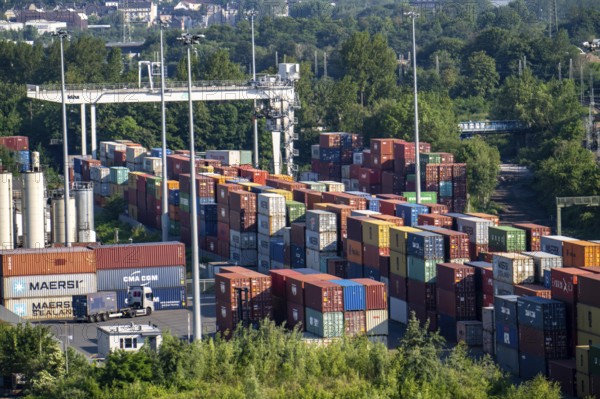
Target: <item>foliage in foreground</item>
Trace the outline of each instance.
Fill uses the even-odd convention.
[[[326,346],[315,346],[302,342],[299,331],[289,332],[266,321],[256,330],[240,330],[228,342],[217,337],[190,344],[167,334],[158,354],[144,349],[136,353],[115,352],[108,357],[104,367],[89,365],[81,355],[71,351],[69,358],[69,375],[65,371],[64,357],[60,356],[60,344],[51,338],[49,330],[43,326],[0,326],[0,361],[3,373],[25,372],[29,380],[26,390],[29,398],[150,398],[329,398],[509,398],[514,399],[537,398],[552,399],[561,397],[557,386],[540,377],[515,387],[488,356],[477,360],[468,356],[467,350],[462,344],[450,350],[444,348],[443,339],[437,334],[428,333],[413,317],[397,350],[389,351],[381,344],[373,344],[365,338],[343,339]]]

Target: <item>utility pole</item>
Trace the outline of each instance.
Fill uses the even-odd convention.
[[[323,64],[324,64],[324,68],[323,77],[326,78],[327,78],[328,75],[327,70],[327,54],[325,51],[323,54],[324,61]]]
[[[315,78],[318,78],[318,53],[316,49],[314,52],[314,72]]]
[[[436,53],[435,61],[436,67],[436,73],[438,77],[440,74],[440,70],[439,57]]]
[[[573,62],[572,58],[570,58],[569,63],[569,79],[572,80],[573,80]]]
[[[558,71],[558,78],[561,83],[562,81],[562,77],[561,62],[558,62],[558,67],[557,65]]]
[[[166,22],[162,21],[159,21],[160,27],[160,57],[161,79],[161,119],[162,163],[162,181],[161,218],[162,238],[163,242],[167,242],[169,237],[169,225],[168,202],[168,190],[167,183],[168,179],[167,172],[167,150],[166,127],[166,118],[165,89],[164,51],[163,40],[163,31],[167,26]]]
[[[589,106],[588,125],[586,141],[586,145],[589,150],[592,150],[592,136],[594,128],[594,117],[595,101],[594,97],[593,76],[590,70],[590,102]]]
[[[518,64],[518,72],[520,78],[522,75],[522,61],[523,60],[519,59]]]
[[[415,130],[414,134],[415,152],[415,174],[416,196],[416,202],[420,204],[421,200],[420,173],[419,134],[418,107],[418,97],[417,74],[416,51],[415,24],[415,19],[420,15],[415,12],[407,12],[403,14],[409,16],[412,20],[412,40],[413,52],[412,50],[413,57],[414,103],[414,118]]]
[[[278,51],[275,51],[275,64],[277,70],[278,68],[279,63],[278,60]]]
[[[259,167],[259,146],[257,118],[256,112],[257,108],[256,100],[253,101],[254,109],[253,127],[254,139],[254,167],[257,168]],[[252,49],[252,67],[253,81],[256,85],[256,72],[255,49],[254,24],[254,19],[257,13],[253,10],[250,11],[251,23]]]
[[[584,79],[583,64],[580,64],[580,102],[583,106],[584,102]]]

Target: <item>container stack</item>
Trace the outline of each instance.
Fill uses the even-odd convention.
[[[519,358],[520,377],[527,379],[533,378],[538,374],[547,375],[547,364],[548,360],[568,358],[568,349],[565,306],[563,302],[537,297],[524,296],[518,298]]]
[[[310,331],[307,326],[311,320],[306,315],[306,299],[305,287],[307,282],[329,280],[335,278],[326,274],[320,274],[316,271],[312,274],[287,275],[285,279],[286,289],[285,300],[286,298],[287,320],[287,324],[288,328],[297,328],[301,331]],[[312,327],[316,332],[319,328],[323,337],[325,335],[329,337],[340,336],[343,330],[343,314],[329,315],[325,318],[329,324],[326,331],[322,323],[317,326],[318,320],[312,320]]]
[[[511,295],[515,293],[515,285],[533,284],[535,281],[535,269],[533,259],[527,256],[515,253],[502,253],[498,254],[493,254],[493,260],[494,290],[496,295]]]
[[[354,336],[366,334],[366,295],[365,286],[355,281],[340,279],[331,282],[342,288],[343,298],[343,308],[342,321],[341,325],[343,329],[338,337],[345,333],[348,336]],[[311,311],[307,308],[307,329],[312,333],[311,329],[313,322],[317,325],[327,323],[325,316]],[[339,316],[333,316],[332,320],[338,320]]]
[[[596,388],[600,385],[596,384],[598,378],[596,377],[592,383],[591,369],[594,368],[591,361],[590,350],[590,345],[581,345],[576,347],[576,355],[575,359],[576,367],[576,379],[575,377],[576,395],[579,398],[593,397],[594,394],[599,393]]]
[[[494,306],[482,308],[482,342],[483,352],[488,354],[493,357],[496,355],[496,329],[494,311]]]
[[[176,237],[180,237],[181,233],[180,212],[180,195],[179,184],[177,181],[177,188],[171,188],[168,190],[169,222],[169,235]]]
[[[311,210],[306,212],[306,230],[305,234],[306,250],[306,267],[319,271],[321,271],[321,266],[320,259],[324,257],[333,257],[337,256],[338,245],[337,230],[337,222],[335,213],[319,210]]]
[[[577,344],[582,345],[593,345],[600,344],[600,295],[598,295],[600,287],[600,274],[583,274],[578,276],[577,297]]]
[[[417,204],[407,203],[405,204],[398,204],[396,207],[396,216],[401,217],[404,222],[404,226],[418,226],[418,216],[424,214],[429,214],[429,208],[423,205]]]
[[[470,243],[470,249],[469,251],[471,260],[478,260],[479,253],[488,251],[489,237],[489,227],[493,227],[494,223],[489,220],[481,218],[467,216],[467,217],[456,217],[457,230],[468,234]]]
[[[407,243],[408,233],[422,231],[412,227],[405,226],[401,227],[390,227],[390,262],[389,289],[390,301],[389,299],[390,315],[390,319],[406,324],[408,321],[408,280],[407,257],[408,256]]]
[[[535,224],[527,223],[518,223],[513,225],[513,227],[524,230],[526,233],[526,250],[533,252],[540,251],[542,250],[541,241],[541,236],[548,236],[552,233],[549,227]]]
[[[477,324],[476,307],[475,274],[474,268],[465,265],[449,263],[438,263],[436,267],[437,271],[436,282],[437,311],[439,316],[440,333],[450,341],[457,341],[457,332],[461,333],[461,338],[470,346],[481,346],[482,332],[481,323]],[[474,321],[474,323],[468,323],[456,324],[461,321]]]
[[[497,295],[494,299],[494,311],[496,335],[496,361],[501,368],[510,373],[517,376],[519,375],[519,353],[518,314],[517,296],[513,295]]]
[[[93,185],[95,204],[99,205],[103,204],[106,198],[110,196],[110,169],[106,167],[97,165],[99,166],[93,165],[95,166],[90,167],[90,177]]]
[[[318,280],[316,281],[307,281],[304,286],[305,294],[305,307],[304,311],[306,324],[306,330],[318,337],[327,338],[341,337],[344,333],[344,327],[352,329],[360,328],[362,321],[363,333],[365,326],[364,311],[362,314],[362,319],[356,317],[352,318],[348,324],[345,323],[345,314],[344,287],[337,283],[340,281],[330,281]]]
[[[364,267],[363,271],[363,275],[379,282],[382,275],[385,277],[389,276],[390,248],[390,229],[395,224],[387,221],[370,218],[362,221],[362,241],[363,263]]]
[[[229,191],[229,198],[230,252],[230,258],[238,264],[244,266],[256,266],[258,261],[257,256],[257,204],[256,194],[246,191]]]
[[[535,274],[535,282],[547,289],[551,288],[550,284],[551,278],[551,270],[557,268],[563,268],[563,261],[562,257],[541,251],[537,251],[535,252],[522,252],[522,254],[530,257],[534,260]]]
[[[258,194],[257,205],[258,209],[257,224],[258,267],[260,272],[267,273],[272,268],[271,261],[271,243],[279,242],[283,243],[283,235],[286,224],[286,202],[285,197],[279,194],[270,193]]]
[[[290,235],[290,267],[293,269],[302,268],[306,268],[306,223],[302,222],[295,222],[291,224]]]
[[[131,171],[144,171],[144,160],[146,152],[146,148],[139,146],[128,146],[125,148],[126,160],[126,167]]]

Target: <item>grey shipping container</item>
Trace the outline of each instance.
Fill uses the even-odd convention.
[[[516,376],[519,376],[519,352],[515,349],[502,345],[497,345],[496,352],[496,361],[501,368],[510,373]]]
[[[181,266],[170,266],[166,267],[139,268],[125,269],[116,269],[98,270],[97,275],[98,291],[125,290],[130,286],[137,285],[148,286],[153,288],[164,287],[175,287],[185,285],[185,267]]]
[[[96,273],[84,273],[82,274],[69,274],[47,275],[9,277],[1,278],[2,284],[2,299],[62,296],[69,296],[96,292],[97,288]]]

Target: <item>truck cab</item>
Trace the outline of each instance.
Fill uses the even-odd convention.
[[[130,286],[128,290],[127,297],[127,305],[131,310],[130,317],[134,317],[137,315],[150,315],[154,310],[154,298],[153,293],[151,288],[146,286]]]

